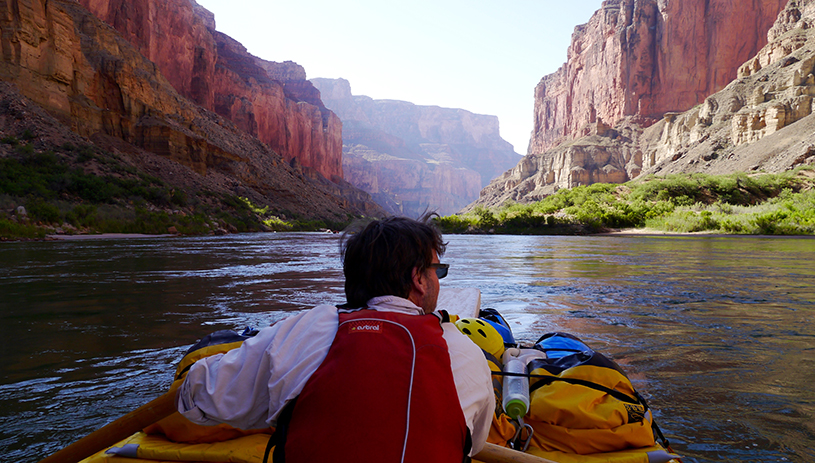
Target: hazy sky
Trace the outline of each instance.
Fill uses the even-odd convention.
[[[603,0],[412,0],[399,2],[386,0],[310,0],[196,0],[214,14],[218,30],[241,42],[254,55],[269,61],[294,61],[303,66],[309,78],[347,78],[354,95],[366,95],[372,98],[402,100],[421,105],[433,105],[499,116],[501,136],[514,145],[516,153],[525,154],[533,124],[534,88],[542,77],[555,71],[565,62],[567,49],[575,26],[586,23]]]

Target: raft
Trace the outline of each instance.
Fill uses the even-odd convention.
[[[267,448],[274,429],[246,432],[223,425],[209,427],[194,425],[176,413],[158,423],[132,435],[116,444],[85,459],[80,463],[167,463],[190,462],[235,463],[263,463],[269,449]],[[526,449],[526,453],[560,463],[676,463],[680,461],[652,438],[645,441],[646,445],[624,434],[632,434],[631,429],[615,428],[610,435],[625,447],[619,450],[588,453],[558,450],[543,439],[537,439],[540,432],[553,432],[547,425],[534,419],[535,404],[533,399],[532,408],[525,417],[525,423],[535,431]],[[459,319],[472,319],[484,314],[480,309],[480,291],[473,288],[442,288],[439,297],[438,307],[447,311]],[[501,446],[510,446],[519,424],[501,412],[500,381],[495,381],[497,405],[489,437],[487,442]],[[179,372],[198,359],[216,353],[217,349],[206,348],[187,355],[178,367]],[[492,370],[500,369],[500,361],[487,354]],[[222,344],[228,350],[236,345]],[[643,426],[651,422],[644,420],[638,425]],[[579,439],[581,429],[573,437]],[[267,457],[271,462],[271,452]]]

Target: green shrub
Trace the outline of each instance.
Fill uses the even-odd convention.
[[[60,211],[58,207],[51,203],[46,202],[42,200],[33,200],[26,205],[26,210],[30,218],[35,221],[39,221],[48,224],[58,224],[62,222],[62,219]]]
[[[295,228],[292,224],[285,221],[276,216],[272,216],[263,220],[263,224],[268,227],[272,230],[277,231],[289,231]]]
[[[501,220],[502,226],[508,231],[536,230],[550,227],[556,224],[554,217],[535,213],[531,208],[525,208],[512,215],[507,214],[505,219]]]
[[[93,227],[97,225],[99,221],[98,213],[98,209],[96,205],[84,204],[77,204],[73,209],[66,214],[65,221],[76,227]]]
[[[442,217],[436,218],[434,220],[443,233],[463,233],[473,224],[460,215],[451,215]]]
[[[21,224],[4,218],[0,218],[0,238],[7,239],[17,239],[21,238],[36,239],[41,239],[45,237],[46,233],[45,229],[29,224]]]
[[[494,228],[498,225],[498,221],[493,212],[486,208],[482,207],[477,207],[474,211],[474,213],[477,218],[477,224],[479,228],[486,231]]]
[[[169,198],[171,203],[182,207],[188,205],[188,194],[183,190],[177,189],[172,191]]]
[[[33,156],[35,152],[34,147],[33,145],[29,143],[30,144],[20,145],[16,145],[15,151],[19,154],[25,156]]]
[[[720,221],[720,229],[726,233],[735,234],[741,234],[747,232],[748,230],[745,225],[742,221],[734,218],[725,218]]]
[[[119,196],[120,192],[116,185],[105,178],[86,174],[80,171],[75,171],[71,173],[69,185],[67,189],[72,193],[76,194],[79,198],[96,203],[104,203],[111,202],[115,196]]]

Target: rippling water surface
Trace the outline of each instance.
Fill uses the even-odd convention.
[[[446,236],[451,244],[442,260],[453,265],[442,285],[481,288],[483,307],[495,307],[510,321],[517,338],[530,343],[548,331],[570,331],[620,363],[656,411],[660,426],[687,462],[815,462],[815,309],[815,240],[800,238],[712,237],[578,237]],[[188,346],[215,329],[267,326],[293,313],[324,302],[343,303],[338,234],[245,234],[223,237],[16,243],[0,243],[0,420],[0,461],[32,463],[163,393],[169,385],[174,366]]]

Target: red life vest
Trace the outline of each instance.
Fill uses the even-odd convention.
[[[436,462],[455,463],[462,462],[470,448],[470,438],[453,379],[447,346],[439,318],[433,315],[410,315],[370,310],[363,310],[350,313],[340,313],[338,331],[325,360],[306,383],[293,408],[284,446],[285,460],[290,463],[335,462],[432,463]]]

